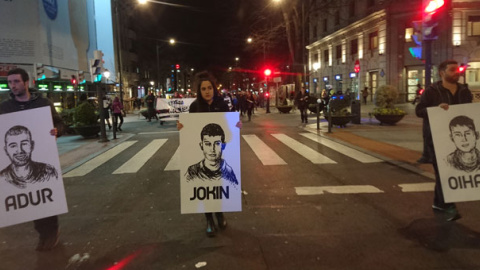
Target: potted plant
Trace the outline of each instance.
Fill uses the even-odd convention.
[[[289,113],[292,109],[294,105],[293,106],[293,102],[290,102],[285,98],[282,103],[277,105],[276,107],[279,112],[284,113]]]
[[[60,113],[60,117],[62,118],[63,126],[63,132],[61,133],[68,134],[75,134],[75,131],[73,127],[74,123],[74,116],[75,108],[70,108],[72,109],[63,109]]]
[[[349,110],[351,103],[350,97],[342,95],[333,95],[330,100],[329,103],[330,116],[327,115],[326,118],[328,122],[330,117],[332,121],[332,125],[337,125],[343,127],[345,127],[347,123],[349,123],[352,119],[354,117]]]
[[[394,104],[398,97],[398,90],[394,87],[390,85],[383,85],[378,88],[375,94],[375,105],[376,107],[371,114],[382,124],[388,124],[393,125],[400,121],[404,117],[406,113],[404,110],[395,107]]]
[[[98,122],[98,116],[94,105],[86,101],[80,104],[75,110],[74,115],[74,128],[76,132],[86,138],[94,136],[98,136],[100,130],[100,126]]]

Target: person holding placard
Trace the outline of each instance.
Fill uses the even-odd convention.
[[[416,107],[416,115],[423,118],[423,123],[426,134],[426,138],[424,142],[431,153],[435,156],[435,151],[432,138],[428,116],[427,108],[437,106],[448,111],[449,105],[471,103],[472,101],[472,95],[467,85],[459,84],[458,82],[460,74],[458,68],[458,62],[454,60],[446,60],[439,65],[438,70],[442,80],[435,83],[426,88],[420,99],[420,103]],[[439,211],[445,214],[446,221],[452,221],[460,218],[461,217],[454,203],[446,203],[444,199],[438,168],[437,160],[434,157],[433,161],[433,165],[435,173],[435,182],[434,201],[432,207],[435,211]]]
[[[8,85],[11,91],[10,95],[11,99],[0,104],[0,114],[3,114],[43,107],[48,106],[50,107],[53,121],[55,128],[50,131],[51,136],[58,136],[62,126],[62,122],[61,118],[56,111],[51,101],[43,97],[34,89],[29,89],[29,75],[25,70],[19,68],[8,71],[7,78]],[[39,234],[39,241],[36,248],[37,251],[43,251],[50,250],[57,245],[59,237],[58,216],[52,216],[33,221],[35,229]]]
[[[218,92],[215,83],[214,77],[209,72],[201,72],[195,75],[195,86],[197,90],[197,99],[190,105],[189,112],[192,113],[221,112],[229,112],[228,106],[224,101],[223,97]],[[215,236],[216,228],[213,216],[213,213],[205,213],[207,223],[206,230],[207,236],[211,237]],[[222,211],[215,213],[219,229],[225,229],[227,226],[227,221]],[[193,167],[189,170],[193,179],[199,177],[193,177],[198,168],[196,169]],[[177,122],[177,129],[181,130],[184,126],[179,122]],[[241,128],[242,124],[239,120],[237,127]]]

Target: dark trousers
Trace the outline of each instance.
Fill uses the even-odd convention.
[[[445,203],[442,187],[439,174],[438,166],[436,160],[437,159],[433,159],[433,165],[435,173],[435,179],[434,198],[434,202],[433,200],[434,205],[444,208],[455,206],[455,204],[453,203]]]
[[[119,127],[120,129],[123,123],[123,117],[122,113],[115,113],[114,112],[115,122],[117,125],[117,130]],[[120,118],[120,122],[118,122],[118,118]]]
[[[251,120],[252,110],[253,112],[253,106],[249,106],[247,111],[248,119]]]
[[[308,122],[307,113],[307,108],[303,107],[299,107],[300,112],[301,116],[302,124],[305,120],[305,122]]]
[[[52,216],[50,217],[44,218],[36,220],[34,220],[34,226],[35,230],[39,233],[41,239],[44,239],[53,234],[56,234],[58,230],[58,216]]]

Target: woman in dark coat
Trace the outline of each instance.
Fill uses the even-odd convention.
[[[229,112],[228,105],[224,101],[223,97],[218,93],[213,76],[207,72],[201,72],[196,75],[195,86],[197,90],[197,99],[190,105],[189,112],[192,113],[219,112]],[[213,213],[205,213],[207,223],[206,232],[207,236],[211,237],[215,236],[216,229],[213,216]],[[217,218],[218,225],[220,229],[225,229],[227,225],[227,221],[222,212],[216,212],[215,215]],[[184,127],[181,123],[177,122],[177,129],[179,130]],[[241,128],[241,122],[237,122],[237,127]]]

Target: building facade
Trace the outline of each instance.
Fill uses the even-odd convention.
[[[324,7],[315,9],[310,17],[310,43],[307,47],[308,51],[308,67],[310,71],[310,91],[317,94],[323,89],[345,90],[350,89],[359,99],[363,89],[367,86],[369,93],[368,100],[373,101],[376,90],[381,85],[393,85],[399,90],[400,96],[398,102],[405,102],[414,100],[417,84],[425,85],[425,49],[421,40],[422,4],[421,0],[388,1],[370,0],[343,0],[325,9],[325,1],[316,1],[317,7]],[[432,41],[432,81],[439,80],[437,65],[445,59],[454,59],[469,66],[464,79],[472,91],[480,93],[480,1],[471,0],[469,1],[445,1],[445,7],[438,25],[440,32],[437,40]]]

